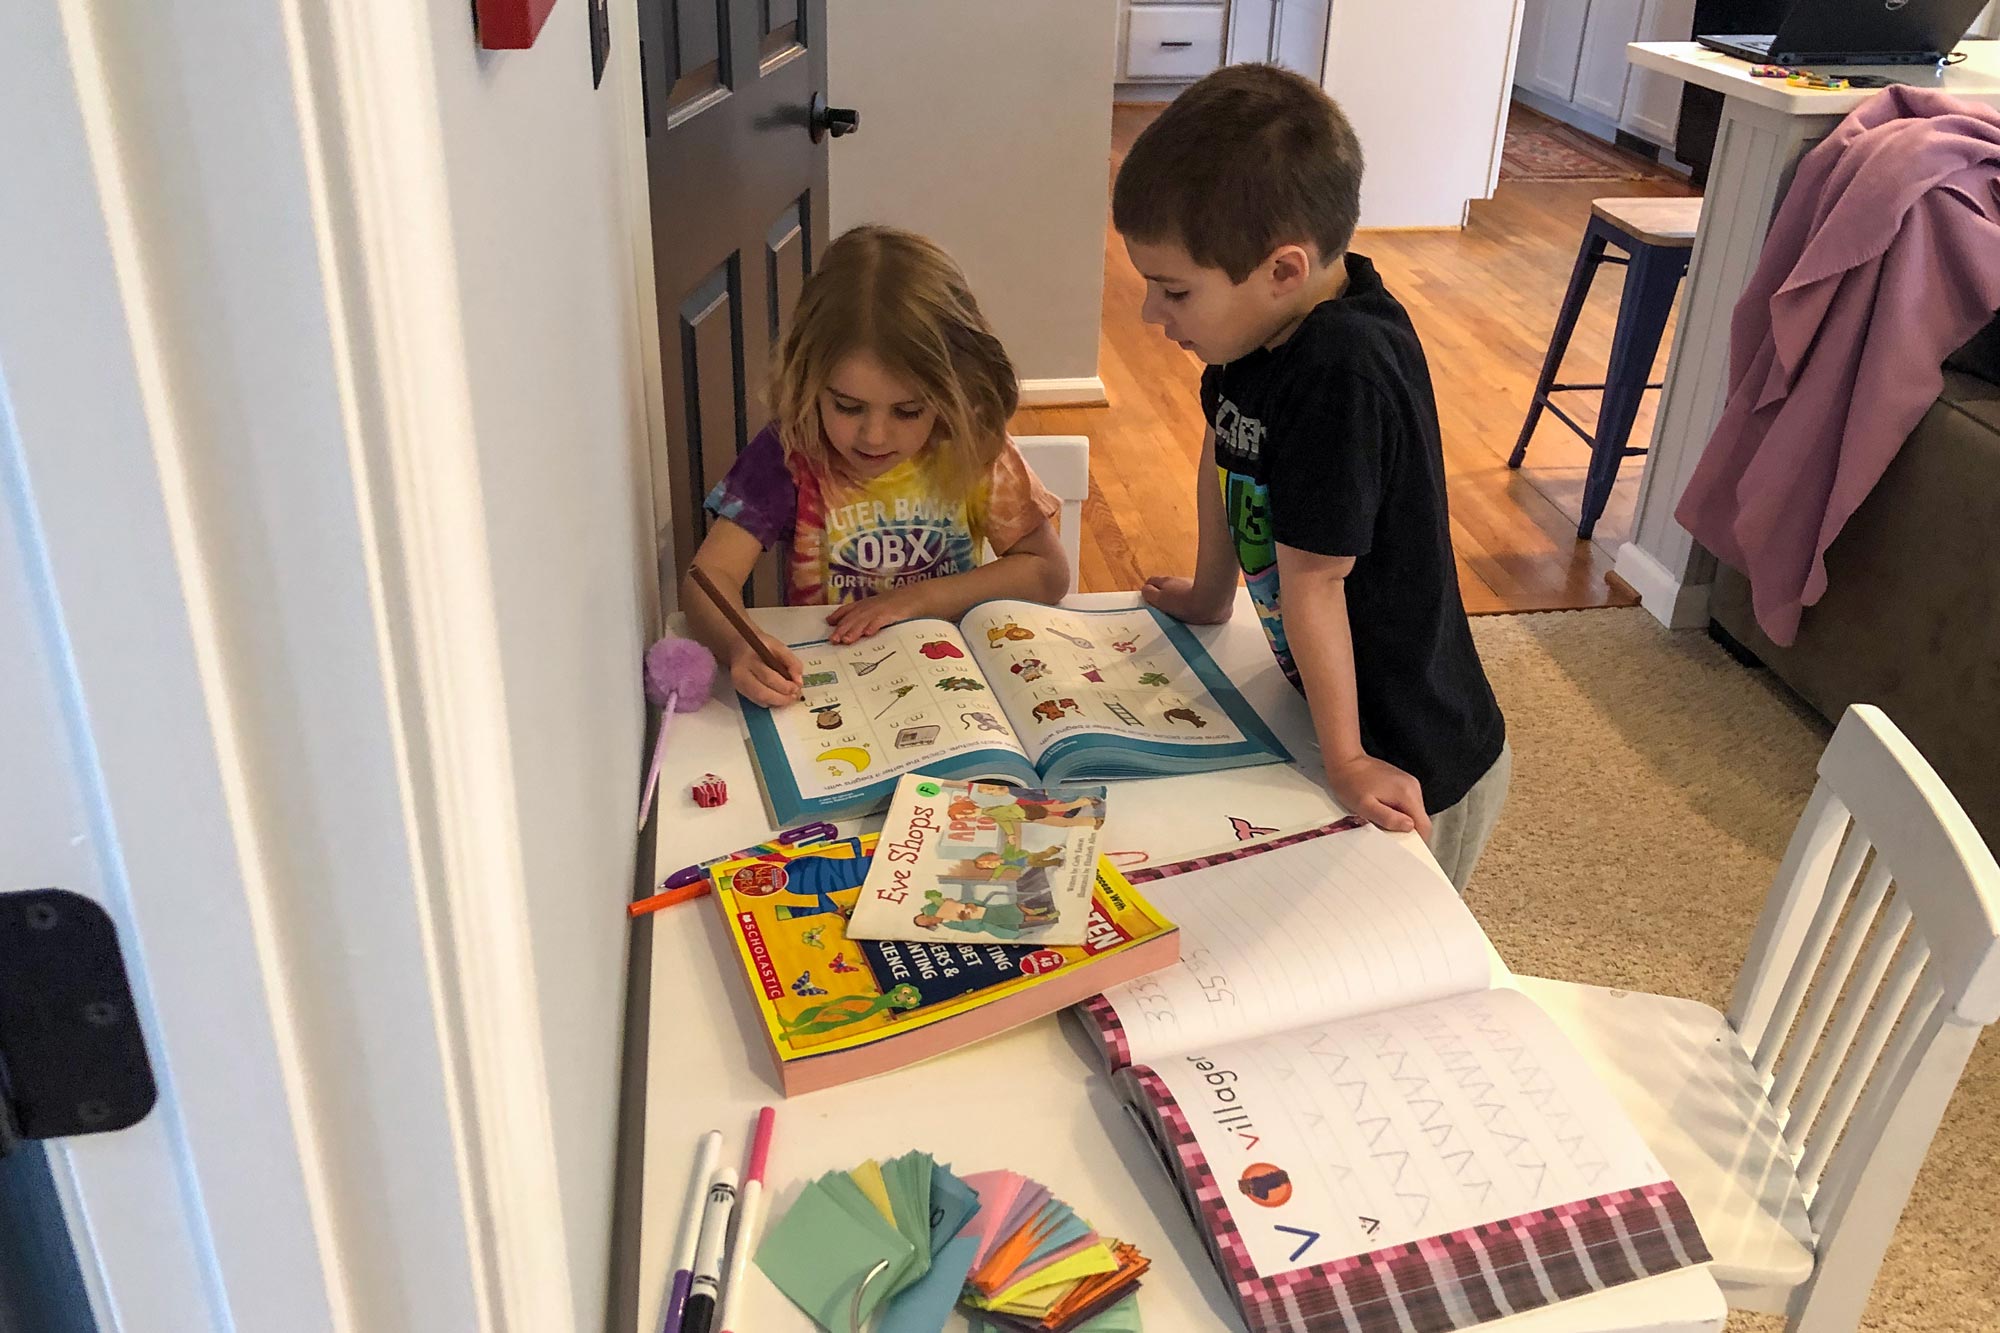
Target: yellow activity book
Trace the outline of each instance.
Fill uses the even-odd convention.
[[[875,852],[875,834],[727,862],[711,871],[716,892],[788,1096],[896,1069],[1054,1013],[1109,988],[1172,965],[1179,957],[1179,932],[1107,863],[1099,862],[1085,942],[1072,946],[850,940],[845,928]]]

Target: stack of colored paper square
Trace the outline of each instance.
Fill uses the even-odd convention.
[[[1139,1329],[1135,1287],[1149,1264],[1134,1246],[1102,1236],[1043,1185],[1013,1172],[996,1171],[967,1176],[965,1182],[977,1192],[982,1206],[965,1230],[978,1240],[963,1294],[964,1305],[977,1316],[973,1327],[1013,1333],[1067,1333],[1071,1330],[1105,1333]]]
[[[845,1333],[872,1326],[880,1333],[938,1333],[962,1300],[974,1329],[1000,1333],[1136,1333],[1140,1328],[1134,1291],[1148,1264],[1134,1247],[1102,1236],[1043,1186],[1013,1172],[997,1171],[960,1178],[925,1153],[913,1152],[887,1162],[872,1161],[810,1182],[765,1237],[755,1260],[771,1281],[824,1329]]]

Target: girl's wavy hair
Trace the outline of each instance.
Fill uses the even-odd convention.
[[[834,241],[805,283],[789,329],[772,364],[769,400],[786,455],[801,458],[815,471],[851,484],[858,483],[829,444],[820,416],[820,397],[839,361],[859,350],[871,351],[896,377],[904,379],[939,419],[925,460],[941,492],[969,495],[986,476],[1005,444],[1007,423],[1018,406],[1018,384],[1012,363],[983,315],[956,263],[933,242],[911,233],[880,225],[853,228]]]

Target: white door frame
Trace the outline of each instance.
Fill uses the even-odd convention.
[[[0,832],[7,888],[58,883],[102,902],[118,925],[163,1093],[155,1113],[131,1131],[58,1143],[50,1157],[99,1323],[110,1330],[574,1330],[555,1164],[487,550],[462,345],[426,7],[339,0],[15,0],[0,15],[0,510],[0,583],[32,598],[0,609],[0,636],[27,634],[31,651],[0,656],[0,734],[20,738],[36,769],[0,777]],[[631,9],[614,5],[620,74],[636,78]]]

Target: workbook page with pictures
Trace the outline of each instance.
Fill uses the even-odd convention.
[[[779,825],[866,816],[886,805],[899,775],[916,772],[939,778],[1000,780],[1029,786],[1214,771],[1285,762],[1285,748],[1187,629],[1144,608],[1109,612],[1071,611],[1032,603],[995,601],[972,608],[956,627],[938,620],[910,620],[849,646],[818,640],[791,644],[803,667],[803,700],[775,710],[745,703],[743,718],[774,818]]]
[[[780,824],[803,817],[836,818],[862,815],[886,803],[899,775],[919,771],[939,776],[993,778],[1032,785],[1038,778],[1020,738],[971,659],[966,639],[947,621],[923,620],[900,623],[849,646],[822,641],[792,645],[803,667],[803,701],[773,711],[746,704],[745,717],[760,772]]]
[[[994,601],[976,606],[959,622],[972,654],[1022,740],[1027,756],[1049,781],[1207,770],[1229,766],[1235,756],[1249,762],[1279,762],[1290,756],[1186,628],[1143,607],[1111,611],[1079,611],[1022,602]]]

